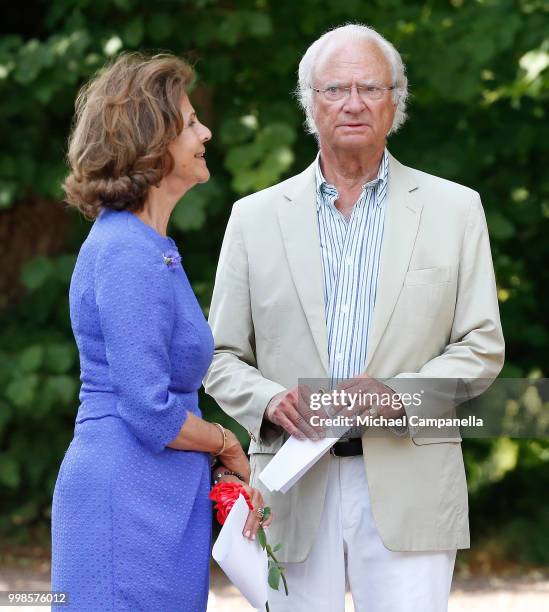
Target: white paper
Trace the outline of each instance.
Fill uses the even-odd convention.
[[[242,534],[249,512],[249,508],[243,496],[239,495],[228,516],[212,549],[212,555],[230,580],[255,609],[264,608],[267,600],[268,584],[268,560],[266,552],[262,549],[257,540],[251,541]]]
[[[277,491],[285,493],[324,455],[337,440],[329,437],[318,440],[305,439],[301,440],[292,436],[283,445],[263,471],[259,474],[259,478],[270,491]]]

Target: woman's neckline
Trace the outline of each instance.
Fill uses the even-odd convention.
[[[111,209],[104,209],[103,214],[121,214],[126,217],[129,226],[152,239],[155,244],[162,248],[177,248],[175,241],[169,236],[164,236],[133,213],[127,210],[118,211]]]
[[[154,233],[155,235],[164,240],[172,240],[167,234],[165,235],[161,233],[152,226],[142,219],[139,216],[132,212],[128,211],[129,214],[141,225],[147,230]]]

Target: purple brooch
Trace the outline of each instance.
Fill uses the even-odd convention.
[[[168,267],[169,269],[173,269],[177,267],[181,261],[181,257],[179,253],[176,249],[166,251],[163,255],[164,262]]]

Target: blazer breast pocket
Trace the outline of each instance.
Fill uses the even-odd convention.
[[[426,268],[409,270],[406,274],[402,291],[401,298],[403,307],[408,311],[407,317],[431,320],[437,317],[444,302],[445,295],[447,292],[450,280],[450,267],[432,267]]]
[[[444,267],[435,267],[409,270],[406,275],[405,280],[405,285],[423,285],[445,283],[449,282],[450,278],[450,268],[446,266]]]

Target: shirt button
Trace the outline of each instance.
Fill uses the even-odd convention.
[[[341,311],[344,313],[348,313],[349,311],[349,307],[348,305],[344,305],[341,307]]]
[[[336,354],[336,361],[340,362],[342,360],[343,356],[341,353],[337,353],[339,354]]]
[[[347,265],[351,266],[353,263],[353,261],[351,257],[347,257],[346,260]]]

